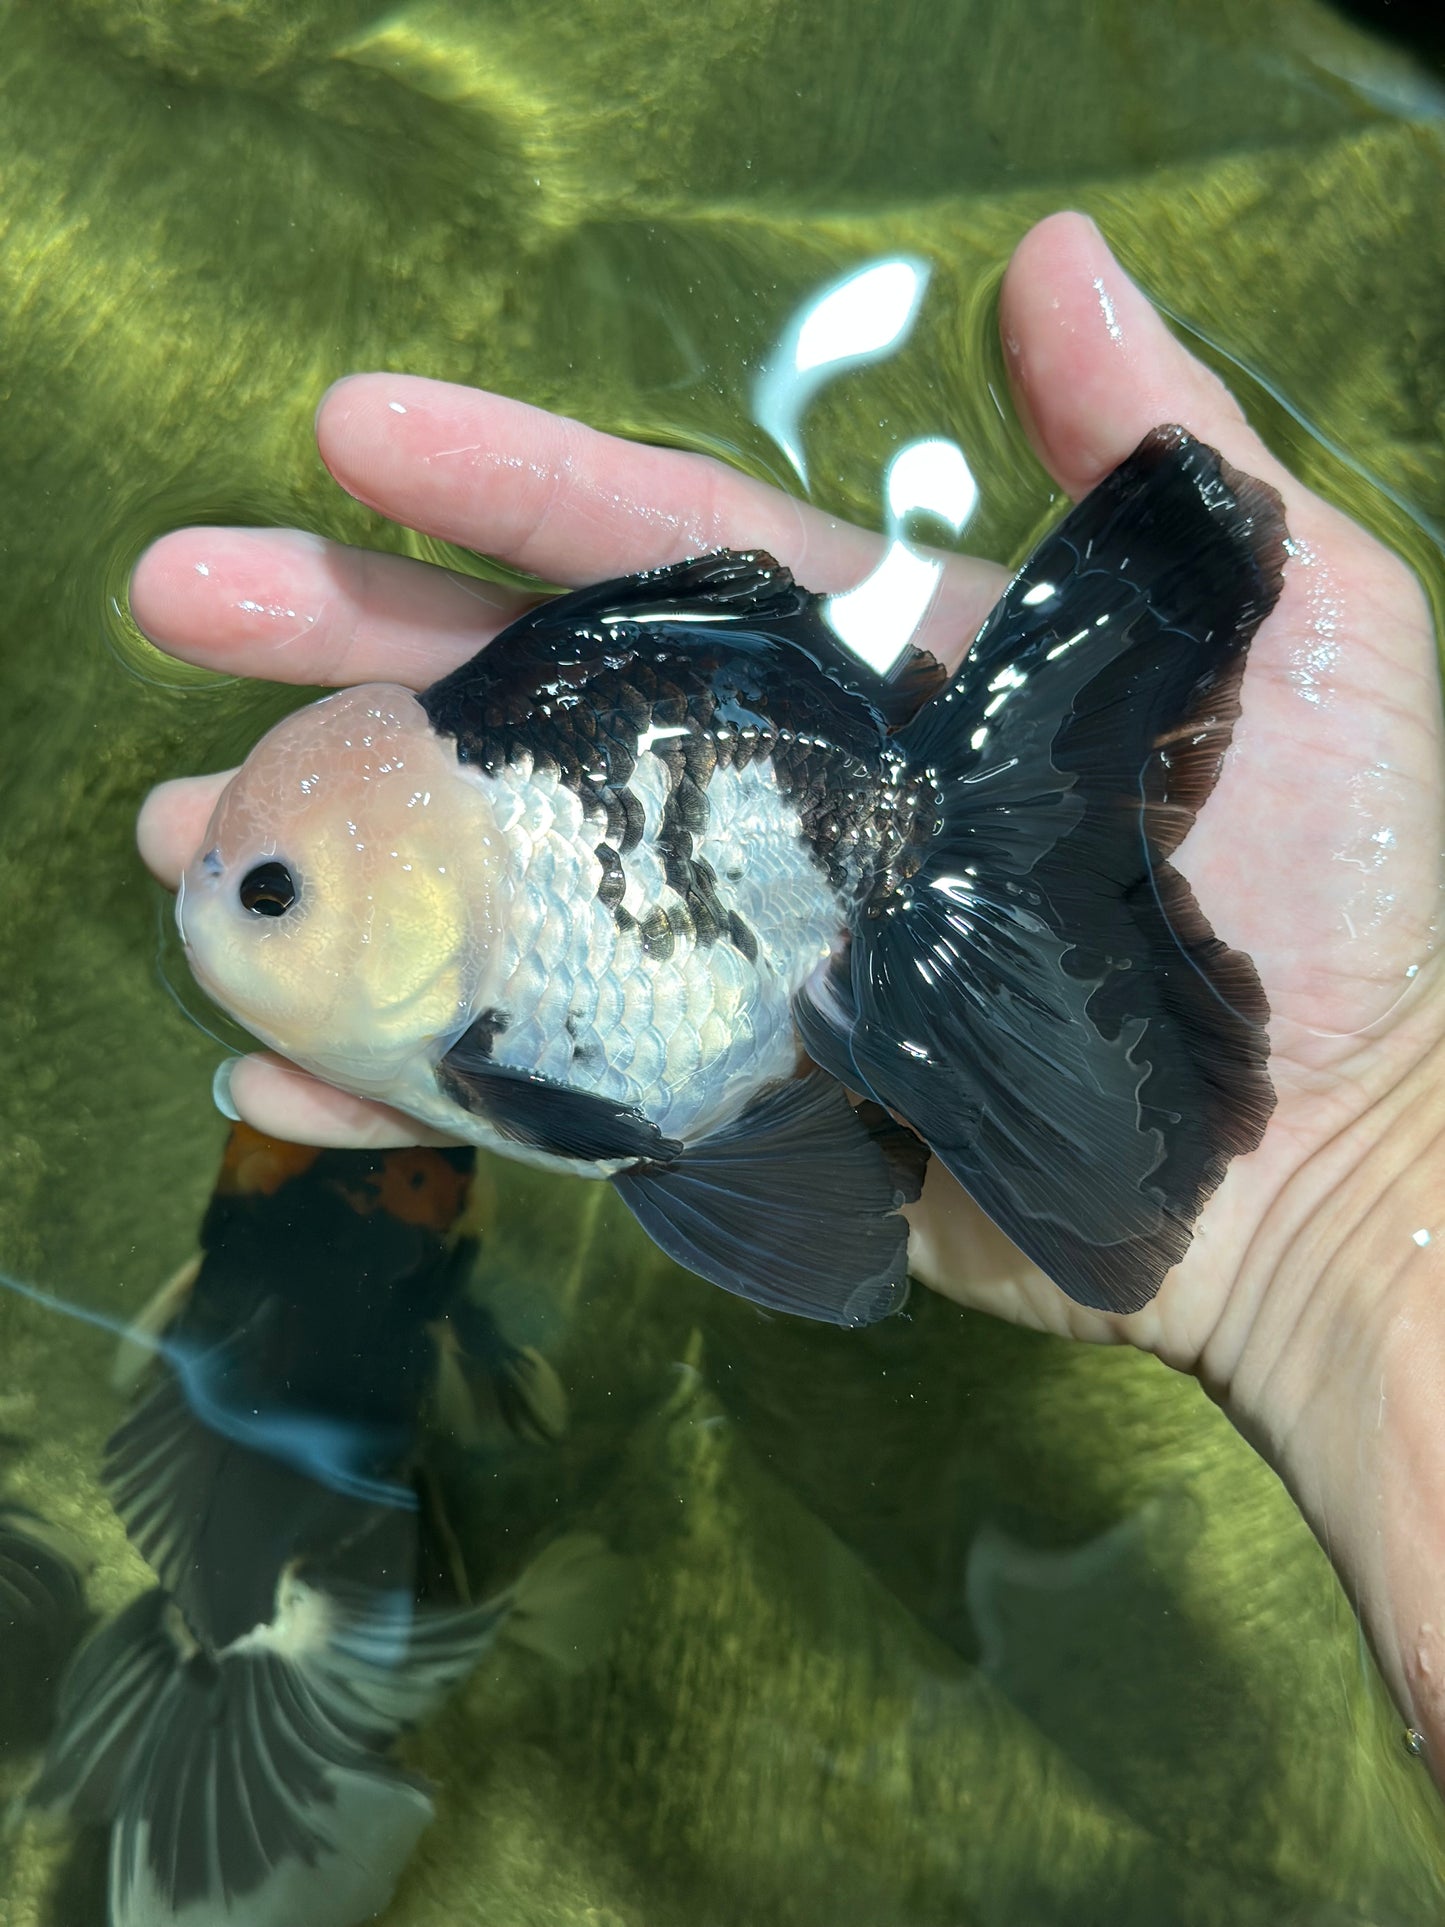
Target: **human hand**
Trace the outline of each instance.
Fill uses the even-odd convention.
[[[1066,214],[1042,223],[1020,244],[1002,288],[1001,325],[1018,408],[1041,460],[1070,496],[1083,495],[1157,423],[1174,420],[1282,494],[1294,550],[1280,604],[1253,644],[1233,746],[1216,790],[1175,859],[1221,939],[1252,956],[1272,1005],[1270,1068],[1279,1103],[1260,1150],[1236,1162],[1200,1219],[1192,1249],[1144,1311],[1122,1318],[1074,1306],[991,1227],[937,1165],[913,1213],[912,1265],[923,1280],[965,1302],[1048,1330],[1134,1342],[1203,1377],[1287,1475],[1316,1519],[1325,1500],[1309,1484],[1373,1396],[1400,1293],[1412,1306],[1434,1255],[1409,1242],[1400,1213],[1428,1227],[1421,1172],[1445,1113],[1432,1068],[1445,1053],[1445,995],[1433,946],[1445,798],[1437,659],[1428,608],[1413,575],[1376,540],[1301,486],[1268,454],[1222,386],[1171,337],[1087,221]],[[332,389],[317,416],[321,453],[344,488],[389,516],[563,584],[581,584],[723,546],[769,548],[815,591],[848,587],[877,560],[877,541],[702,457],[627,444],[494,396],[404,377],[361,376]],[[363,554],[291,532],[191,530],[163,539],[141,559],[131,593],[136,620],[166,650],[213,667],[307,684],[390,679],[421,688],[469,656],[524,606],[509,593],[395,557]],[[331,1090],[271,1058],[239,1065],[231,1096],[257,1128],[327,1142],[388,1142],[421,1135],[408,1121]],[[148,863],[171,886],[200,841],[224,775],[166,785],[147,802],[139,837]],[[952,564],[921,641],[956,663],[1004,579],[990,564]]]

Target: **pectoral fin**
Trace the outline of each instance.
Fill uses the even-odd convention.
[[[663,1137],[657,1126],[635,1109],[515,1067],[498,1064],[470,1048],[465,1038],[437,1064],[437,1081],[443,1092],[462,1107],[486,1119],[499,1133],[521,1145],[586,1162],[662,1156],[681,1148]]]

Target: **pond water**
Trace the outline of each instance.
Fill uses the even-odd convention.
[[[315,458],[310,417],[325,384],[352,368],[404,368],[497,389],[629,435],[708,451],[800,490],[757,405],[759,375],[805,304],[853,270],[900,257],[929,264],[916,321],[896,348],[817,387],[802,427],[811,499],[877,527],[891,458],[925,437],[957,442],[979,487],[966,546],[1011,561],[1060,507],[1011,414],[993,314],[1003,263],[1032,220],[1082,205],[1295,470],[1404,553],[1445,612],[1445,94],[1423,69],[1304,0],[834,6],[803,0],[365,4],[358,0],[10,0],[0,84],[0,397],[4,636],[0,678],[0,1270],[122,1325],[193,1250],[227,1133],[209,1098],[213,1068],[240,1037],[189,988],[163,900],[132,855],[134,808],[158,778],[231,762],[296,696],[184,670],[148,648],[124,611],[128,568],[155,535],[190,520],[285,523],[433,558],[442,550],[341,497]],[[1032,1927],[1032,1923],[1420,1923],[1445,1914],[1445,1820],[1376,1680],[1347,1602],[1286,1495],[1196,1388],[1143,1358],[1064,1347],[916,1294],[908,1317],[858,1335],[765,1320],[666,1264],[600,1188],[551,1180],[487,1165],[476,1287],[512,1344],[537,1348],[567,1394],[566,1432],[539,1443],[496,1426],[456,1465],[452,1547],[480,1597],[558,1534],[585,1533],[612,1549],[607,1605],[577,1619],[577,1665],[502,1642],[401,1749],[436,1804],[385,1920],[607,1927]],[[93,1614],[112,1613],[151,1582],[99,1479],[104,1441],[126,1412],[108,1332],[0,1291],[0,1501],[25,1505],[68,1535]],[[87,1927],[105,1917],[104,1833],[18,1826],[0,1834],[0,1919],[9,1927]],[[9,1627],[0,1657],[0,1801],[22,1791],[39,1758],[50,1682],[79,1621],[59,1614],[42,1640]]]

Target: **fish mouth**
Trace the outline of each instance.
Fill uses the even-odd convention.
[[[212,882],[221,876],[224,867],[219,846],[213,846],[200,858],[198,864],[194,862],[181,875],[178,884],[175,907],[175,920],[182,943],[190,956],[191,946],[186,934],[184,917],[187,888],[187,877],[198,868],[207,880]]]

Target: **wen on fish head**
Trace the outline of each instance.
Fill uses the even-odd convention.
[[[400,685],[372,684],[347,690],[291,714],[262,738],[221,796],[201,847],[185,872],[177,902],[177,922],[192,970],[209,994],[262,1040],[315,1072],[362,1094],[384,1094],[420,1052],[443,1051],[466,1026],[498,917],[502,843],[487,797],[432,731],[417,699]]]

